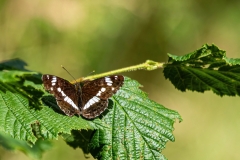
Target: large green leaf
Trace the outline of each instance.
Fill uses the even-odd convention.
[[[102,149],[101,153],[95,156],[102,159],[165,159],[161,152],[165,147],[167,141],[174,141],[173,130],[173,126],[175,119],[181,120],[181,118],[177,112],[170,110],[155,102],[149,99],[146,94],[139,89],[139,83],[135,81],[128,78],[125,78],[124,86],[121,89],[117,94],[113,96],[112,100],[113,102],[110,106],[111,109],[109,111],[101,120],[107,125],[97,130],[93,137],[91,144],[92,148],[100,147]]]
[[[94,129],[94,125],[91,121],[87,121],[81,118],[75,117],[69,117],[62,114],[57,114],[53,109],[43,105],[40,101],[35,101],[38,99],[34,95],[28,94],[34,92],[33,90],[28,91],[23,89],[24,87],[24,83],[22,83],[22,88],[19,83],[5,83],[7,82],[1,84],[0,99],[0,130],[11,135],[16,139],[25,140],[34,143],[38,138],[33,134],[32,129],[32,124],[37,123],[39,124],[41,135],[44,139],[48,139],[57,138],[58,133],[70,133],[72,129]],[[15,74],[16,72],[9,71],[7,74]],[[48,102],[52,102],[45,97],[44,101]],[[41,87],[36,86],[35,90]],[[52,105],[56,105],[54,101]],[[28,87],[29,90],[33,88]],[[30,73],[25,73],[28,75]]]
[[[63,114],[59,109],[54,98],[43,89],[41,79],[41,74],[33,72],[19,71],[19,67],[3,67],[0,73],[0,131],[18,140],[25,141],[32,145],[39,139],[49,140],[62,135],[69,145],[75,147],[81,147],[87,153],[90,148],[91,153],[100,159],[166,159],[161,153],[165,146],[167,141],[174,141],[173,130],[173,126],[175,119],[181,120],[180,116],[177,112],[170,110],[155,102],[149,99],[146,94],[139,89],[140,85],[135,81],[125,77],[125,81],[123,87],[111,99],[108,108],[100,117],[93,120],[88,120],[77,116],[69,117]]]
[[[42,86],[41,75],[37,73],[33,72],[21,71],[17,71],[15,67],[7,67],[2,69],[0,73],[0,131],[8,134],[17,139],[26,141],[29,143],[34,144],[37,140],[40,137],[44,139],[50,139],[57,138],[59,133],[66,133],[70,134],[72,129],[92,129],[96,128],[92,121],[87,121],[80,117],[68,117],[61,113],[56,113],[55,108],[58,108],[54,99],[45,92]],[[43,104],[48,104],[51,103],[54,107],[50,108]],[[6,62],[4,62],[1,66],[5,66]],[[39,135],[35,135],[36,132]]]
[[[203,92],[209,90],[211,90],[218,95],[222,96],[225,95],[231,96],[240,95],[240,59],[230,59],[226,57],[225,51],[218,49],[218,47],[214,45],[206,45],[201,48],[193,52],[183,56],[177,56],[168,54],[169,58],[169,62],[165,65],[164,72],[165,77],[171,81],[174,86],[178,89],[182,91],[190,90],[199,92]]]

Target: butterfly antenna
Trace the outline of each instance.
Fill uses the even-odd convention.
[[[94,70],[92,71],[87,75],[90,75],[94,73],[96,71]]]
[[[68,70],[62,65],[60,66],[74,79],[76,83],[77,83],[76,79],[72,76]]]

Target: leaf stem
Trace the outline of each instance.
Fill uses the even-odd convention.
[[[146,60],[146,62],[144,63],[132,66],[119,69],[103,73],[89,76],[81,78],[76,80],[78,82],[89,80],[91,80],[107,76],[111,75],[115,75],[120,73],[133,71],[140,70],[147,70],[149,71],[154,70],[160,68],[162,68],[164,64],[165,63],[161,63],[150,60]]]

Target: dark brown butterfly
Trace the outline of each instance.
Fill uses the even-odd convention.
[[[97,79],[90,81],[84,81],[80,83],[71,84],[69,81],[53,75],[46,74],[42,76],[42,80],[44,85],[45,90],[49,91],[55,98],[59,107],[66,115],[71,116],[77,114],[89,119],[94,118],[98,116],[107,108],[108,104],[108,99],[119,90],[122,85],[124,81],[124,77],[121,75],[117,75],[109,76]]]

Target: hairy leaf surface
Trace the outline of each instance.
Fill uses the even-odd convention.
[[[176,119],[182,120],[181,119],[180,115],[176,112],[166,108],[159,104],[149,99],[146,94],[139,89],[140,84],[135,81],[125,77],[125,83],[121,90],[119,90],[117,94],[113,96],[112,100],[113,102],[110,109],[109,113],[105,115],[101,120],[106,123],[107,127],[97,130],[93,137],[91,147],[102,147],[102,152],[96,156],[102,159],[155,159],[157,160],[162,159],[166,159],[161,152],[165,147],[167,141],[174,141],[173,130],[173,125]]]

